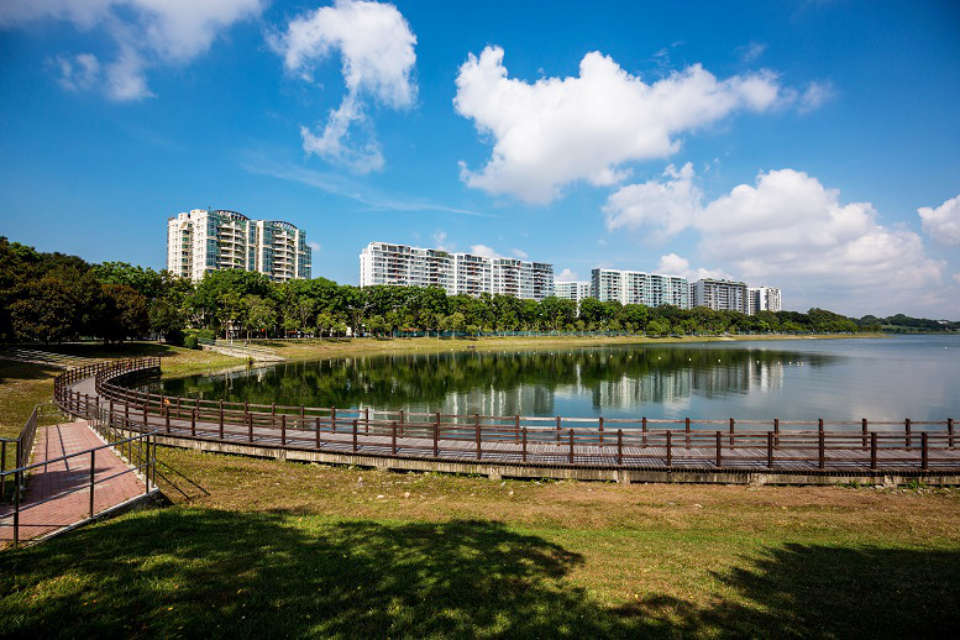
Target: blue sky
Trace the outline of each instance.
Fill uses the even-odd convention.
[[[852,314],[899,312],[960,319],[960,6],[955,3],[820,2],[563,4],[413,2],[409,3],[126,0],[11,0],[0,6],[0,233],[21,242],[86,257],[164,267],[166,218],[180,211],[211,206],[298,224],[315,244],[313,274],[356,284],[360,248],[376,240],[516,255],[554,263],[556,272],[587,279],[594,266],[730,276],[782,288],[786,308],[821,306]]]

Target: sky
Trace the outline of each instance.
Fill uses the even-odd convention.
[[[718,3],[510,3],[210,0],[5,0],[0,15],[0,235],[45,250],[164,268],[167,217],[195,208],[230,208],[254,218],[285,219],[304,229],[313,248],[313,275],[357,284],[360,250],[373,240],[551,262],[558,278],[587,280],[595,266],[725,278],[782,288],[785,309],[825,308],[852,315],[897,313],[960,320],[960,4],[953,2],[855,2],[851,0]]]

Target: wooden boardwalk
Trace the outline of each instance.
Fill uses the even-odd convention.
[[[355,419],[320,418],[261,414],[256,425],[250,417],[247,425],[228,417],[223,423],[211,420],[204,414],[177,417],[174,411],[144,412],[143,407],[113,400],[112,408],[132,429],[157,432],[180,438],[269,448],[410,459],[548,467],[609,468],[656,470],[697,470],[715,472],[817,473],[950,472],[960,471],[960,448],[944,447],[928,451],[924,461],[924,434],[912,434],[909,449],[901,436],[875,447],[858,433],[830,434],[821,452],[815,431],[798,438],[785,433],[774,439],[767,434],[744,432],[735,437],[703,430],[650,431],[644,438],[648,446],[638,446],[639,436],[631,431],[625,445],[615,432],[605,433],[602,445],[593,431],[587,438],[573,430],[523,432],[494,429],[476,433],[468,426],[446,427],[431,432],[431,424],[363,423]],[[80,400],[81,412],[93,407],[105,408],[108,402],[99,400],[93,376],[72,382],[69,388]],[[268,418],[273,426],[261,425]]]
[[[33,449],[32,463],[52,462],[31,470],[20,507],[18,536],[20,540],[37,538],[76,524],[91,517],[91,506],[94,515],[126,502],[145,493],[146,486],[135,474],[129,472],[130,467],[112,448],[99,448],[94,455],[91,475],[91,456],[87,454],[63,459],[64,456],[89,450],[107,444],[84,420],[71,423],[39,428]],[[14,524],[13,507],[9,505],[0,510],[0,542],[8,542],[14,539]],[[91,502],[91,477],[95,485]]]

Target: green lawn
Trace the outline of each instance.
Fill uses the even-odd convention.
[[[563,482],[491,481],[485,478],[393,473],[164,450],[165,491],[176,504],[132,513],[63,536],[33,548],[0,553],[0,635],[42,637],[296,637],[556,637],[937,637],[960,624],[960,491],[821,487],[800,488],[646,485]]]

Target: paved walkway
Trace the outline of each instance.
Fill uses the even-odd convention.
[[[21,506],[19,538],[23,540],[45,535],[58,529],[78,523],[90,517],[90,473],[91,457],[90,453],[48,464],[46,469],[38,467],[31,471]],[[94,514],[122,503],[145,492],[145,484],[132,472],[109,478],[131,468],[111,448],[102,448],[95,452],[94,475],[95,482],[106,480],[94,486]],[[86,450],[106,444],[84,420],[67,424],[38,428],[31,462],[35,463]],[[13,540],[13,523],[12,506],[0,507],[0,542]],[[44,500],[74,489],[80,489],[39,504]]]

